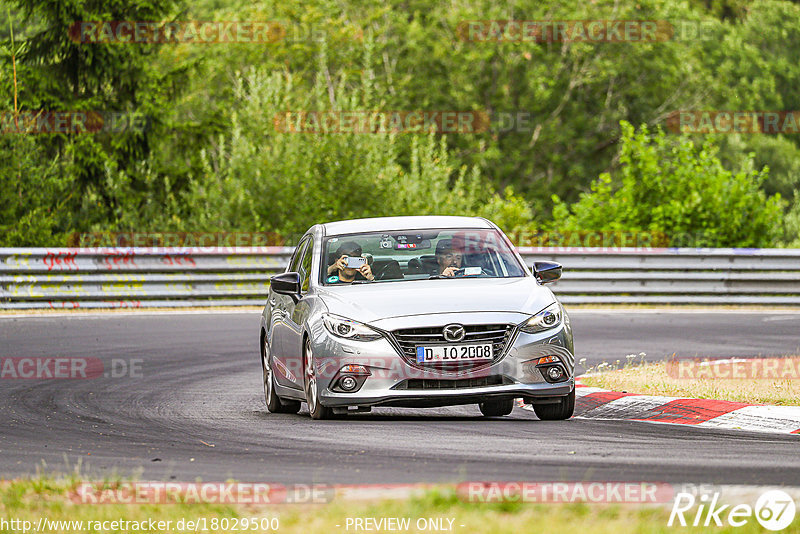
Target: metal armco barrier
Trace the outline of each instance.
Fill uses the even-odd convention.
[[[800,305],[800,249],[707,249],[685,248],[655,249],[605,249],[551,250],[520,247],[519,251],[529,265],[540,259],[556,261],[564,266],[563,278],[550,286],[563,303],[602,304],[618,303],[633,304],[703,304],[724,305],[733,304],[756,305]]]
[[[89,308],[124,308],[186,306],[227,306],[260,305],[265,302],[270,276],[284,270],[293,249],[280,247],[232,247],[228,248],[164,248],[18,249],[0,248],[0,308],[55,308],[60,309]]]
[[[25,308],[125,308],[182,306],[220,306],[263,305],[269,285],[269,277],[285,268],[293,249],[278,247],[232,247],[223,249],[151,249],[147,248],[73,249],[22,249],[0,248],[0,309]],[[564,303],[739,304],[800,305],[800,249],[555,249],[523,247],[519,249],[529,267],[537,260],[555,260],[564,266],[564,278],[550,286]]]

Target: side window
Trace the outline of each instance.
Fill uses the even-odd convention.
[[[313,238],[308,240],[308,241],[301,264],[300,272],[301,276],[301,292],[304,293],[308,291],[310,283],[313,254]]]
[[[288,267],[288,272],[299,272],[299,268],[302,257],[307,244],[309,240],[306,239],[299,244],[292,258]]]

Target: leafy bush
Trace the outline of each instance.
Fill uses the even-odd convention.
[[[58,233],[69,217],[68,205],[74,186],[69,157],[49,158],[42,147],[31,136],[15,135],[2,135],[0,139],[0,221],[0,246],[61,245],[65,243],[65,235]]]
[[[620,168],[613,174],[604,173],[591,185],[591,192],[581,194],[579,201],[569,207],[555,196],[554,226],[560,230],[643,231],[665,234],[671,246],[724,247],[763,247],[773,245],[782,235],[782,216],[783,202],[778,194],[768,197],[758,188],[768,175],[768,169],[754,170],[751,155],[745,167],[735,172],[725,169],[717,156],[717,148],[709,141],[698,147],[687,137],[667,137],[661,130],[652,135],[644,125],[637,132],[631,124],[622,121],[622,135],[619,153]]]
[[[796,199],[791,209],[787,214],[785,222],[786,231],[785,242],[782,244],[787,247],[800,248],[800,199]]]
[[[299,82],[291,72],[268,73],[254,68],[235,78],[235,106],[230,134],[219,136],[210,148],[201,151],[202,173],[193,177],[187,199],[193,226],[209,230],[246,230],[273,231],[286,236],[296,236],[314,223],[340,219],[376,216],[442,214],[487,215],[506,225],[527,224],[531,218],[528,204],[508,189],[502,197],[486,187],[476,167],[456,166],[448,152],[444,136],[438,139],[432,134],[350,133],[288,133],[276,130],[274,118],[286,110],[360,110],[377,109],[367,74],[355,88],[349,88],[343,78],[334,88],[320,76],[312,91],[298,90]]]

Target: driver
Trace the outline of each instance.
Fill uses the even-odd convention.
[[[362,257],[362,249],[360,245],[353,241],[347,241],[340,244],[334,255],[336,259],[333,264],[328,267],[327,272],[328,276],[327,283],[350,283],[357,280],[363,281],[364,280],[370,281],[374,280],[374,276],[368,263],[364,263],[360,268],[348,268],[347,263],[348,257]]]
[[[442,239],[437,244],[435,254],[438,266],[438,274],[449,277],[455,276],[461,269],[463,254],[463,247],[460,240],[450,239]]]

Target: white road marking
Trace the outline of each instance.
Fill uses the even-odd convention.
[[[653,409],[664,405],[679,398],[674,397],[658,396],[634,395],[622,397],[581,414],[584,417],[608,419],[633,419],[644,416],[648,412]]]
[[[700,426],[730,429],[739,429],[760,432],[770,432],[791,433],[800,429],[800,407],[794,406],[746,406],[697,425]]]

